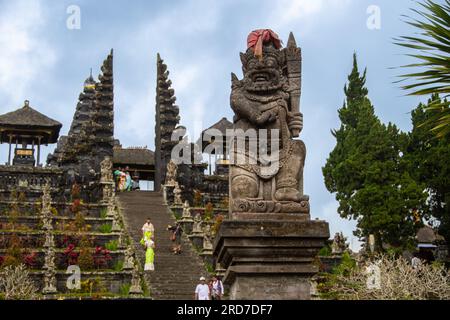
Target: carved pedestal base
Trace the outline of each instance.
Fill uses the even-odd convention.
[[[180,223],[184,233],[188,235],[189,235],[192,233],[193,227],[194,222],[192,218],[185,218],[183,217],[180,221]]]
[[[224,277],[224,284],[230,286],[230,299],[234,300],[247,299],[310,299],[310,279],[318,270],[313,261],[318,252],[322,248],[329,236],[328,222],[320,221],[282,219],[276,220],[269,220],[229,220],[222,223],[214,245],[214,254],[217,263],[227,270]]]
[[[202,233],[193,233],[190,235],[188,235],[188,237],[194,246],[198,248],[203,249],[203,242],[204,234]]]
[[[113,181],[111,182],[101,182],[102,190],[103,190],[102,199],[100,202],[103,204],[107,204],[109,203],[111,198],[114,197],[114,187],[115,185]]]
[[[169,205],[173,205],[174,203],[174,186],[163,186],[163,194],[165,202],[165,204]]]
[[[201,259],[202,257],[203,262],[209,265],[214,265],[214,259],[212,250],[205,249],[204,248],[200,254]]]

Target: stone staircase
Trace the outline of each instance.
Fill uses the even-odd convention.
[[[168,208],[163,202],[163,197],[161,193],[148,191],[134,191],[119,194],[119,201],[128,231],[134,240],[137,254],[142,266],[145,260],[144,256],[145,252],[142,246],[139,244],[142,234],[141,228],[147,218],[150,218],[155,228],[155,271],[151,272],[145,272],[145,278],[150,289],[150,294],[153,299],[162,300],[186,300],[194,298],[194,291],[200,277],[208,275],[201,259],[194,250],[185,234],[182,237],[182,254],[178,255],[174,255],[171,251],[173,241],[170,240],[170,232],[166,230],[168,224],[173,225],[175,221]]]

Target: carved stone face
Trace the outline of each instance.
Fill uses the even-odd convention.
[[[283,74],[283,61],[281,52],[271,48],[264,51],[263,57],[260,61],[257,57],[253,56],[253,52],[248,50],[246,54],[241,54],[241,61],[242,59],[244,77],[243,82],[245,90],[258,94],[269,94],[282,88],[286,84],[286,80]]]

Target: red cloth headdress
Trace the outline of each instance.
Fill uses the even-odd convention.
[[[263,43],[272,42],[275,48],[277,49],[281,48],[281,42],[277,34],[270,29],[259,29],[253,31],[248,35],[247,40],[247,48],[251,48],[253,51],[255,56],[262,59]]]

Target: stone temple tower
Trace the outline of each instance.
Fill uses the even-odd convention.
[[[70,179],[89,181],[96,179],[95,174],[100,172],[100,162],[107,156],[113,157],[114,133],[114,101],[113,78],[113,50],[108,54],[101,67],[101,72],[99,76],[99,80],[95,81],[91,74],[84,82],[83,90],[80,94],[76,109],[70,129],[67,136],[63,136],[59,139],[57,148],[54,153],[49,155],[47,161],[49,165],[61,167],[66,171]]]
[[[155,191],[159,191],[161,189],[161,185],[165,182],[167,166],[170,160],[172,148],[177,144],[170,140],[173,132],[178,125],[180,120],[179,111],[179,107],[175,103],[176,99],[174,89],[170,88],[172,83],[169,77],[169,72],[166,65],[158,53],[157,56],[157,73],[155,119],[155,182],[154,187]]]

